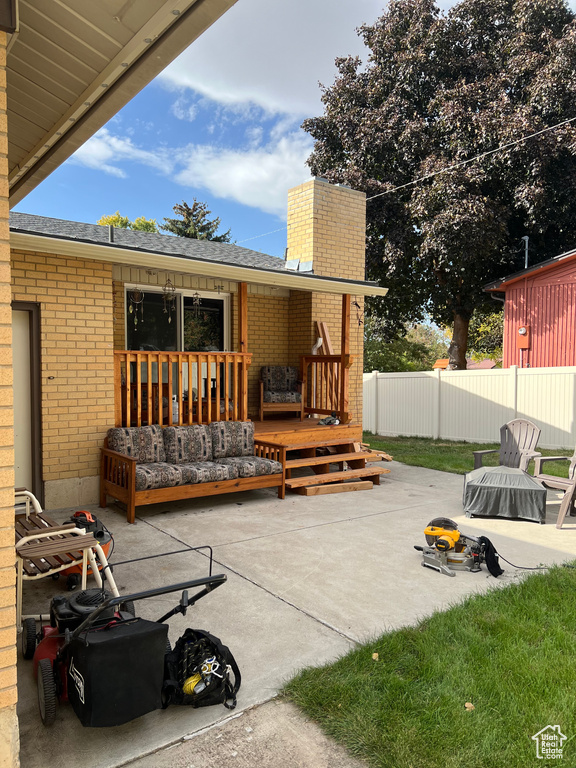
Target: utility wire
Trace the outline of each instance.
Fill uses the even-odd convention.
[[[377,194],[371,197],[367,198],[367,202],[377,198],[403,189],[434,177],[441,174],[454,170],[467,164],[491,155],[529,140],[550,131],[575,121],[576,117],[574,117],[561,122],[514,141],[507,143],[496,148],[485,152],[463,161],[457,163],[440,170],[436,171],[394,188]]]
[[[574,117],[548,127],[529,135],[480,154],[466,160],[464,160],[401,185],[389,190],[373,195],[365,200],[368,202],[382,196],[390,194],[434,177],[441,174],[449,172],[472,162],[479,160],[508,148],[518,145],[531,139],[560,127],[576,121],[576,117]],[[264,237],[285,230],[286,226],[276,230],[239,241],[235,244],[240,244]]]
[[[286,226],[276,230],[256,236],[239,241],[235,244],[240,244],[269,235],[282,231],[286,230],[287,228]]]

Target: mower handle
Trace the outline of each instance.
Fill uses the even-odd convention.
[[[221,574],[157,588],[122,596],[109,598],[102,603],[75,629],[70,638],[71,639],[79,635],[82,631],[90,626],[107,608],[117,606],[129,601],[134,601],[199,587],[205,587],[188,599],[186,607],[193,605],[204,596],[226,582],[228,576]],[[175,610],[159,620],[160,624],[168,617],[179,611]]]

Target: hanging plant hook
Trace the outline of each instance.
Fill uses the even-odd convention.
[[[171,323],[172,315],[175,311],[176,307],[176,290],[171,280],[168,278],[163,288],[164,313],[168,313],[168,322]]]
[[[140,308],[141,321],[143,319],[143,310],[144,292],[140,288],[136,287],[128,291],[129,307],[129,313],[134,315],[134,326],[136,327],[138,323],[138,309]]]

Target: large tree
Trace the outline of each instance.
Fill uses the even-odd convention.
[[[230,242],[230,230],[218,236],[216,233],[220,225],[220,218],[210,219],[211,211],[207,209],[207,204],[194,199],[191,207],[185,201],[172,207],[179,218],[164,218],[165,225],[160,225],[160,229],[167,231],[178,236],[226,243]]]
[[[501,360],[503,355],[503,348],[504,312],[502,307],[500,311],[476,310],[472,316],[469,328],[469,348],[471,357],[475,360],[490,358],[496,360]]]
[[[364,372],[370,372],[376,370],[383,372],[416,371],[424,371],[432,369],[437,359],[447,357],[447,345],[444,333],[440,330],[428,324],[419,323],[407,329],[406,334],[397,339],[390,340],[382,326],[382,321],[377,317],[373,315],[366,317],[364,340]]]
[[[485,303],[482,285],[522,266],[520,239],[527,234],[539,261],[575,246],[576,220],[576,129],[573,122],[496,152],[491,151],[576,116],[576,19],[563,0],[463,0],[444,16],[432,0],[390,0],[386,13],[373,25],[358,30],[370,51],[366,67],[356,58],[337,59],[338,75],[333,85],[323,90],[324,115],[304,122],[303,126],[316,140],[309,162],[313,174],[366,191],[369,200],[367,204],[367,275],[390,288],[387,298],[373,301],[371,309],[382,317],[391,336],[409,322],[421,320],[428,314],[438,325],[454,325],[450,353],[451,367],[464,368],[469,321],[474,309]],[[483,153],[492,153],[447,172],[441,171]]]
[[[100,225],[111,225],[118,228],[154,233],[158,233],[158,227],[155,219],[147,219],[144,217],[138,217],[133,221],[116,211],[116,213],[102,216],[96,223]]]

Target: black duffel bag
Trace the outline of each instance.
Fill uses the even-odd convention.
[[[176,643],[174,648],[165,655],[165,677],[163,689],[163,707],[173,703],[201,707],[222,704],[229,709],[234,709],[236,705],[236,696],[241,684],[241,675],[237,664],[230,650],[215,636],[202,630],[187,629],[184,634]]]

